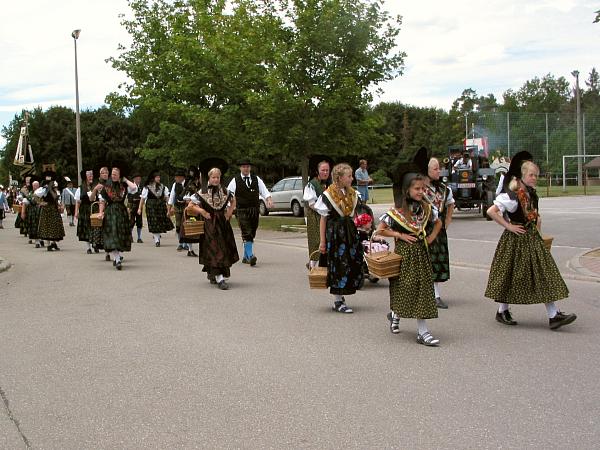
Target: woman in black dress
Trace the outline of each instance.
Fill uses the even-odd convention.
[[[201,215],[204,220],[204,233],[201,237],[199,247],[199,263],[204,265],[203,271],[207,272],[207,276],[211,283],[217,284],[218,288],[226,291],[229,287],[224,278],[230,278],[230,267],[239,260],[239,258],[230,219],[235,209],[235,197],[221,185],[221,170],[213,167],[208,173],[208,186],[192,196],[186,210],[189,215]]]

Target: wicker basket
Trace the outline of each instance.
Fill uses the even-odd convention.
[[[100,213],[99,212],[95,213],[91,212],[90,215],[90,221],[91,227],[98,228],[102,227],[103,223],[103,218],[100,217]],[[90,211],[94,211],[93,210],[94,205],[98,205],[98,210],[99,208],[99,203],[97,202],[93,202],[90,207]]]
[[[327,289],[327,267],[318,267],[309,268],[309,272],[308,276],[309,280],[309,285],[311,289]],[[310,255],[309,260],[309,264],[311,259],[314,254],[320,252],[317,250]]]
[[[542,237],[544,245],[546,248],[546,249],[550,251],[551,249],[552,243],[554,238],[551,236],[544,236]]]
[[[369,253],[364,255],[369,270],[369,274],[379,278],[386,278],[395,277],[400,274],[400,266],[402,259],[402,257],[388,250],[387,251],[373,252],[370,251],[373,237],[377,233],[373,233],[369,242]]]
[[[189,218],[185,209],[184,208],[183,215],[183,220],[182,224],[183,230],[183,235],[187,238],[199,238],[204,232],[204,220],[197,220],[194,218]]]

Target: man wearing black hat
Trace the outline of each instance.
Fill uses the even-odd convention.
[[[175,180],[170,191],[170,194],[168,202],[168,212],[169,216],[175,215],[176,223],[175,227],[178,239],[178,244],[177,251],[188,250],[188,256],[197,256],[191,251],[191,247],[188,244],[181,241],[180,229],[182,223],[183,211],[186,205],[186,201],[184,199],[186,176],[186,171],[183,169],[177,169],[174,176]]]
[[[67,186],[62,190],[61,196],[61,200],[66,212],[67,216],[69,219],[69,226],[74,226],[75,197],[75,188],[73,187],[73,183],[69,177],[65,177],[65,181],[67,182]]]
[[[253,243],[259,223],[259,210],[260,202],[259,195],[265,199],[267,208],[272,208],[273,204],[271,194],[266,187],[264,183],[258,176],[251,174],[251,162],[247,159],[242,159],[238,164],[240,167],[240,173],[235,176],[228,185],[228,190],[235,195],[237,204],[236,215],[239,222],[242,235],[244,250],[244,254],[242,262],[255,267],[257,259],[253,251]]]

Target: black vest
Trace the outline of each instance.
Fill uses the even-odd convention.
[[[527,220],[521,205],[518,199],[517,193],[509,190],[508,195],[511,200],[516,200],[518,204],[517,209],[513,213],[507,212],[507,214],[511,222],[512,223],[525,224]],[[538,209],[539,201],[537,194],[534,190],[528,190],[530,195],[531,203],[533,208]]]
[[[88,193],[88,188],[87,183],[86,185],[82,185],[78,188],[80,188],[80,203],[83,205],[87,204],[87,205],[91,204],[91,202],[88,196],[87,191]]]
[[[250,188],[248,188],[240,173],[235,176],[236,186],[236,191],[235,193],[237,208],[244,208],[259,207],[259,196],[258,177],[254,175],[250,174]]]

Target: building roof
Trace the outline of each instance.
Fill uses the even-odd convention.
[[[596,158],[584,165],[584,168],[589,169],[600,169],[600,157],[596,157]]]

